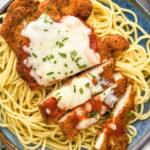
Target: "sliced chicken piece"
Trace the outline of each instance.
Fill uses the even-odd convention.
[[[114,84],[102,93],[98,95],[94,96],[88,101],[82,105],[77,107],[66,114],[59,119],[58,123],[61,129],[61,130],[68,140],[72,140],[81,130],[85,129],[99,121],[101,117],[99,116],[104,115],[108,112],[109,109],[113,107],[116,102],[120,99],[125,92],[126,91],[127,81],[126,77],[122,76],[120,73],[116,73],[115,75],[114,73],[115,84]]]
[[[133,109],[134,111],[134,94],[133,90],[131,86],[128,86],[128,87],[125,94],[121,99],[116,105],[112,113],[112,115],[113,117],[107,120],[103,127],[102,132],[99,133],[97,139],[96,138],[95,149],[98,150],[126,150],[128,145],[128,139],[127,135],[126,126],[128,124],[132,117],[132,115],[129,115]]]
[[[109,87],[115,82],[113,76],[114,65],[114,61],[113,60],[109,60],[109,61],[101,65],[96,67],[77,77],[75,77],[64,86],[53,93],[43,101],[39,104],[39,108],[44,119],[47,124],[63,115],[66,111],[70,110],[80,105],[81,105],[87,101],[93,96],[103,92],[103,91]]]

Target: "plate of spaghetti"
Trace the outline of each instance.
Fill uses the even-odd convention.
[[[118,0],[74,0],[42,0],[38,1],[32,0],[14,0],[5,14],[0,15],[1,22],[0,27],[0,136],[2,140],[9,149],[30,150],[51,150],[49,149],[60,150],[92,149],[101,150],[138,150],[150,135],[150,35],[150,21],[148,15],[136,4],[129,0],[125,2]]]

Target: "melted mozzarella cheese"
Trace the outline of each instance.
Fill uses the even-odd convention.
[[[95,149],[99,150],[101,147],[105,137],[105,134],[103,133],[101,133],[99,137],[98,137],[96,142],[95,145]]]
[[[101,94],[100,95],[101,100],[104,101],[105,101],[105,103],[111,107],[113,107],[113,106],[117,101],[118,99],[113,92],[113,89],[118,85],[115,84],[113,85],[104,92]]]
[[[92,118],[84,119],[81,121],[79,123],[76,127],[76,129],[80,130],[85,129],[92,125],[96,123],[100,117],[100,115],[97,115],[97,120],[96,118]]]
[[[23,46],[24,51],[31,55],[26,59],[25,59],[24,63],[27,67],[31,67],[30,75],[42,86],[47,86],[51,82],[65,78],[66,76],[70,76],[100,63],[100,55],[90,48],[89,36],[91,33],[91,29],[87,27],[84,23],[77,18],[72,16],[64,16],[60,22],[55,22],[46,14],[42,14],[39,19],[28,24],[24,23],[24,28],[21,35],[27,37],[30,41],[29,46]]]
[[[114,111],[113,112],[115,118],[124,107],[129,99],[130,94],[131,90],[131,86],[128,86],[127,90],[125,94],[117,104],[115,107]]]
[[[90,99],[91,99],[92,96],[95,95],[99,94],[99,92],[103,92],[103,88],[102,85],[107,83],[105,83],[105,80],[99,75],[101,74],[103,70],[99,68],[103,68],[103,66],[108,64],[110,62],[108,62],[103,65],[102,65],[87,73],[80,77],[74,78],[69,84],[65,86],[60,89],[56,90],[51,96],[56,98],[58,101],[58,102],[57,106],[62,109],[69,110],[74,108],[84,103]],[[96,78],[98,82],[99,83],[95,84],[93,82],[93,78]]]
[[[117,128],[116,124],[112,123],[108,124],[108,125],[112,130],[116,130]]]

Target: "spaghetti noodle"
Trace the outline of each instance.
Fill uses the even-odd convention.
[[[37,106],[46,96],[54,91],[60,87],[63,83],[61,82],[41,90],[31,91],[28,86],[18,75],[16,71],[16,64],[17,60],[15,55],[13,51],[11,51],[7,44],[1,36],[0,38],[0,103],[1,109],[0,113],[0,117],[1,127],[7,127],[10,131],[14,133],[25,149],[31,150],[36,149],[40,146],[42,150],[46,147],[59,150],[65,149],[66,150],[81,149],[79,148],[83,147],[91,150],[94,144],[94,140],[98,130],[107,117],[102,118],[99,123],[83,131],[76,137],[75,141],[71,142],[67,141],[61,132],[58,126],[55,122],[49,125],[44,124]],[[128,77],[129,83],[133,85],[136,94],[135,99],[135,110],[133,113],[135,117],[134,118],[127,127],[128,131],[129,142],[132,142],[132,140],[137,134],[136,128],[131,124],[138,120],[144,120],[150,116],[150,109],[144,114],[144,104],[149,101],[150,93],[150,78],[148,78],[150,74],[150,35],[143,29],[138,25],[138,19],[135,13],[130,10],[121,8],[110,0],[103,0],[95,1],[97,0],[92,0],[93,6],[93,12],[86,22],[95,28],[95,33],[102,39],[103,39],[111,34],[120,34],[129,40],[131,45],[128,50],[122,53],[118,54],[113,54],[118,56],[116,60],[116,71],[119,71],[123,74]],[[128,13],[133,16],[134,20],[135,21],[131,21],[126,17],[125,13]],[[146,41],[145,48],[138,44],[144,40]],[[143,35],[139,37],[138,32],[140,31]],[[4,18],[3,14],[0,18]]]

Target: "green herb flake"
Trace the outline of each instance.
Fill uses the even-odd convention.
[[[58,34],[60,34],[60,30],[59,29]]]
[[[68,68],[68,65],[66,64],[64,64],[64,67]]]
[[[84,92],[82,88],[79,89],[80,94],[84,94],[82,93]]]
[[[65,75],[68,75],[67,71],[66,73],[65,71]]]
[[[59,42],[59,48],[62,48],[64,45],[62,42]]]
[[[74,71],[70,71],[70,74],[74,73],[72,72]]]
[[[71,57],[72,61],[74,61],[77,54],[77,51],[71,51]]]
[[[126,114],[127,117],[134,115],[132,113],[128,112]]]
[[[105,96],[106,94],[104,91],[103,95]]]
[[[89,88],[90,84],[91,83],[86,83],[85,86],[87,88]]]
[[[37,55],[34,53],[31,54],[36,58],[37,58]]]
[[[58,72],[58,74],[61,74],[61,72]]]
[[[50,6],[47,6],[47,10],[50,11],[51,10]]]
[[[79,69],[83,69],[87,67],[87,65],[84,65],[80,66],[79,64]]]
[[[38,10],[38,7],[36,6],[34,6],[34,10]]]
[[[54,72],[51,72],[47,73],[47,75],[51,75],[55,73]]]
[[[43,58],[43,62],[44,62],[48,60],[49,62],[49,60],[54,58],[54,55],[50,55],[48,56],[47,54],[47,56]]]
[[[57,64],[57,61],[54,61],[54,64]]]
[[[55,95],[57,96],[61,93],[59,92]]]
[[[49,31],[47,30],[49,29],[44,29],[45,32]]]
[[[57,99],[59,102],[62,98],[62,96],[59,96]]]
[[[110,118],[113,118],[114,117],[114,113],[111,113],[110,116]]]
[[[97,120],[99,119],[97,117],[98,113],[99,112],[92,112],[88,114],[88,117],[93,117]]]
[[[96,78],[93,74],[89,73],[88,73],[94,80]]]
[[[76,93],[76,85],[74,85],[74,93]]]
[[[53,76],[53,80],[56,80],[55,76],[54,78]]]
[[[102,81],[104,79],[100,78],[99,81]]]
[[[62,58],[66,58],[66,53],[59,53],[59,54]]]
[[[57,41],[56,44],[57,45],[60,43]]]
[[[96,95],[97,95],[102,93],[102,89],[101,91],[98,91],[93,94]]]
[[[67,37],[63,39],[62,42],[64,42],[70,38]]]

